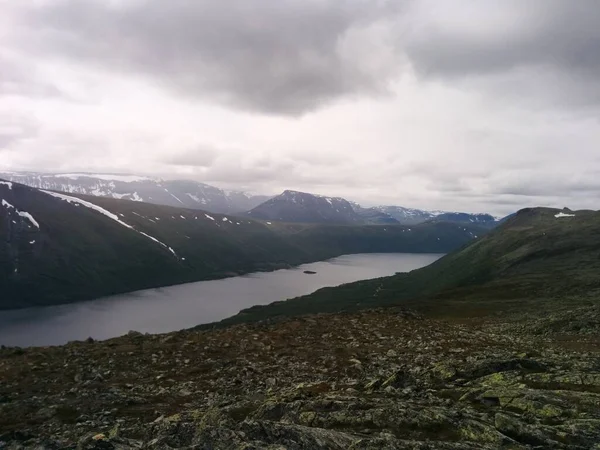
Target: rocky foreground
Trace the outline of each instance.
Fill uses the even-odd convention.
[[[75,342],[61,347],[22,349],[8,348],[0,350],[0,449],[38,448],[125,449],[152,448],[247,449],[600,449],[600,313],[592,307],[539,319],[509,318],[434,321],[401,311],[379,310],[352,314],[322,315],[208,331],[187,331],[154,336],[136,333],[102,342]]]

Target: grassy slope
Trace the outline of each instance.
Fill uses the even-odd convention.
[[[119,215],[120,219],[136,229],[156,238],[174,249],[178,257],[174,257],[166,248],[87,207],[74,205],[31,188],[13,183],[13,189],[0,184],[0,196],[21,211],[28,211],[40,224],[39,230],[9,208],[0,207],[0,309],[71,302],[140,289],[221,277],[260,270],[268,270],[336,256],[346,253],[394,251],[417,252],[447,252],[470,240],[470,233],[481,233],[477,227],[467,228],[445,223],[423,225],[411,228],[399,226],[362,226],[306,225],[262,222],[188,209],[96,197],[79,197]]]
[[[226,324],[258,320],[266,318],[320,312],[329,312],[395,305],[407,306],[434,315],[477,315],[518,309],[534,311],[544,308],[549,309],[569,303],[595,303],[600,289],[600,212],[578,211],[576,217],[554,218],[558,210],[543,208],[522,210],[501,226],[478,240],[422,269],[405,274],[347,284],[339,287],[322,289],[310,295],[269,305],[252,307],[221,323]]]

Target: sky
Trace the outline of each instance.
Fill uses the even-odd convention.
[[[600,209],[600,8],[596,0],[403,0],[0,0],[0,171],[20,171],[131,173],[197,180],[225,188],[272,194],[288,189],[345,197],[368,205],[389,204],[423,208],[506,214],[528,205]]]

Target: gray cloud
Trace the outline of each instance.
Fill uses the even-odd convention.
[[[18,143],[18,142],[33,138],[39,135],[40,125],[34,118],[18,114],[0,111],[0,151],[5,150]]]
[[[493,186],[492,194],[534,197],[545,197],[550,195],[567,198],[577,196],[595,196],[600,194],[600,180],[597,174],[590,174],[586,176],[575,176],[567,177],[554,174],[531,174],[525,179],[508,181],[504,183],[501,182]]]
[[[64,98],[65,94],[53,84],[43,80],[36,70],[33,64],[9,57],[0,53],[0,96],[15,96],[45,98]]]
[[[220,153],[218,149],[209,145],[203,145],[198,145],[193,148],[186,150],[180,153],[171,154],[164,159],[164,163],[172,165],[199,167],[210,167]]]
[[[195,179],[225,187],[272,193],[288,188],[342,196],[368,204],[387,203],[426,208],[506,213],[523,206],[540,205],[598,207],[600,160],[597,144],[600,139],[600,77],[600,24],[595,0],[461,0],[453,2],[434,0],[255,0],[172,0],[45,0],[41,2],[0,2],[0,150],[0,168],[132,172]],[[85,103],[61,97],[54,85]]]
[[[600,55],[600,17],[595,0],[566,1],[554,0],[461,2],[436,8],[428,2],[338,1],[256,0],[250,5],[246,0],[200,1],[173,0],[169,2],[147,1],[120,2],[57,0],[25,12],[26,21],[36,32],[36,37],[29,39],[30,46],[104,68],[141,74],[182,95],[213,101],[227,106],[271,114],[299,115],[348,96],[386,94],[391,81],[405,70],[407,61],[422,78],[445,78],[464,83],[467,88],[488,90],[524,101],[530,99],[542,106],[555,103],[575,107],[600,105]]]
[[[249,3],[245,0],[231,0],[216,2],[211,0],[155,2],[136,1],[118,6],[114,2],[66,0],[51,2],[27,14],[28,25],[39,31],[37,39],[31,44],[80,60],[87,60],[103,67],[143,74],[184,95],[190,95],[245,109],[277,114],[298,115],[348,95],[384,93],[396,67],[396,61],[387,59],[384,39],[374,47],[368,46],[372,38],[381,38],[382,29],[371,26],[393,15],[398,7],[382,2],[367,2],[360,0],[341,2],[328,1],[258,0]]]
[[[443,19],[435,14],[427,15],[411,33],[406,49],[410,59],[419,74],[428,77],[439,77],[465,81],[467,86],[493,88],[496,93],[502,92],[506,95],[539,100],[573,106],[600,105],[600,86],[597,81],[600,74],[600,16],[596,0],[581,0],[573,2],[562,0],[532,0],[528,1],[510,0],[499,2],[495,0],[483,0],[475,2],[462,2],[452,6],[452,10],[440,10],[448,13]],[[482,79],[487,82],[487,86],[480,85]]]

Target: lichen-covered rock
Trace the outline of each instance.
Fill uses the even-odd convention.
[[[584,332],[554,340],[550,331],[537,335],[519,321],[492,319],[455,322],[413,318],[380,310],[351,314],[323,315],[209,331],[187,331],[158,336],[136,334],[95,343],[75,342],[62,347],[0,350],[0,450],[37,448],[97,450],[166,449],[186,448],[219,450],[348,449],[358,450],[385,449],[456,450],[529,449],[600,450],[600,338]]]

